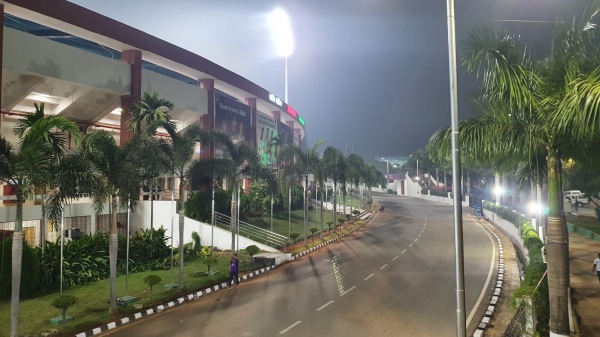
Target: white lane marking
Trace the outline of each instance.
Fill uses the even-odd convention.
[[[412,247],[414,243],[412,243],[408,246],[411,247]]]
[[[398,259],[399,256],[395,256],[392,260],[393,261],[397,259]]]
[[[389,265],[385,264],[378,269],[382,270],[388,266]]]
[[[357,287],[355,286],[354,286],[350,288],[344,292],[341,296],[342,296],[348,293]]]
[[[332,299],[331,301],[330,301],[327,303],[323,305],[317,309],[315,310],[319,311],[325,308],[334,302]]]
[[[417,238],[413,241],[416,242],[418,241],[418,238]]]
[[[490,267],[486,281],[484,287],[483,287],[479,297],[467,319],[467,326],[469,325],[474,315],[476,310],[479,306],[483,299],[485,293],[491,280],[494,268],[494,264],[496,260],[496,246],[490,233],[485,229],[482,226],[478,221],[477,223],[479,226],[486,234],[489,238],[492,244],[493,248],[492,256],[490,260],[491,260]]]
[[[365,278],[364,279],[365,281],[369,279],[375,275],[373,274],[371,274]]]
[[[404,249],[401,253],[401,254],[405,253],[407,249]]]
[[[422,234],[422,231],[421,234],[418,235],[418,238],[420,238]]]
[[[284,334],[288,331],[296,326],[302,322],[303,321],[298,321],[296,322],[285,329],[279,332],[280,335]]]

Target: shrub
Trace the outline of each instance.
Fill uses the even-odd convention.
[[[290,233],[290,239],[294,242],[296,242],[296,240],[300,235],[301,234],[295,231],[294,231]]]
[[[207,266],[207,274],[210,275],[210,272],[211,266],[216,264],[218,260],[216,255],[215,255],[213,250],[211,246],[210,248],[204,245],[200,251],[200,260],[203,264]]]
[[[254,245],[250,245],[244,249],[250,255],[250,259],[252,260],[254,255],[261,251],[260,250],[258,246]]]
[[[341,225],[347,220],[341,217],[340,217],[338,218],[337,219],[338,225]]]
[[[331,230],[331,228],[333,224],[333,222],[331,221],[326,222],[327,225],[329,230]]]
[[[354,216],[355,217],[356,217],[362,212],[359,210],[353,210],[352,213]]]
[[[310,231],[312,235],[316,235],[314,234],[320,230],[317,227],[313,226],[308,230]]]
[[[24,298],[32,295],[40,290],[40,265],[38,256],[35,250],[23,242],[22,269],[22,275],[20,293]],[[2,299],[10,297],[12,285],[12,238],[7,238],[0,243],[0,264],[5,267],[0,269],[0,299]]]
[[[152,274],[147,276],[143,279],[143,282],[147,284],[150,288],[151,296],[151,303],[153,300],[153,287],[161,282],[162,282],[162,278],[157,275]]]
[[[67,309],[73,305],[77,300],[77,298],[71,295],[64,294],[52,300],[52,306],[56,308],[61,310],[61,315],[62,319],[65,319]]]

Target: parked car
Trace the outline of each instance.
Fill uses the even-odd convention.
[[[569,202],[573,205],[576,205],[577,207],[581,207],[590,203],[589,198],[585,195],[587,194],[583,193],[579,190],[570,190],[568,191],[564,191],[563,193],[563,197],[565,202]]]

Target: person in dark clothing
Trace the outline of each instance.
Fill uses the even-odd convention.
[[[236,289],[239,285],[238,269],[239,263],[237,253],[234,253],[230,261],[230,271],[228,283],[228,288],[231,288],[232,282],[235,276]]]

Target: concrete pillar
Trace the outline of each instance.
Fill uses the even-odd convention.
[[[121,96],[121,109],[122,109],[120,121],[120,144],[122,145],[131,139],[132,135],[127,129],[127,124],[131,118],[131,114],[130,111],[134,104],[141,100],[142,95],[141,91],[142,71],[142,64],[141,51],[137,50],[127,50],[122,52],[122,61],[128,63],[130,66],[131,75],[130,92],[130,96]]]
[[[257,99],[255,98],[246,98],[245,100],[247,105],[251,107],[252,107],[251,118],[251,124],[249,132],[246,135],[246,142],[251,145],[255,148],[257,148],[256,126],[257,124]]]
[[[215,122],[215,98],[214,79],[200,79],[199,82],[200,87],[208,92],[207,109],[208,113],[202,116],[202,125],[205,130],[215,130],[214,120]],[[202,155],[199,157],[204,158],[212,158],[214,155],[214,150],[213,146],[204,146]]]

